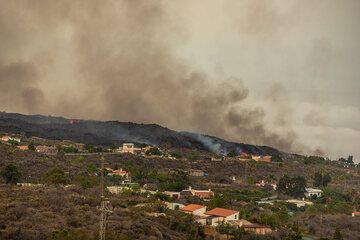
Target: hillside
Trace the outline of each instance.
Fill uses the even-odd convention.
[[[97,145],[117,145],[126,142],[133,142],[139,144],[150,144],[155,146],[159,146],[163,144],[171,144],[172,147],[179,148],[186,148],[196,150],[205,150],[217,153],[226,153],[233,150],[238,151],[244,151],[248,153],[263,155],[263,154],[276,155],[281,154],[278,150],[265,146],[256,146],[248,144],[231,142],[215,137],[195,133],[183,132],[179,132],[154,124],[140,124],[128,122],[109,121],[72,120],[61,117],[57,117],[37,115],[27,115],[12,113],[0,112],[0,131],[15,134],[23,134],[27,136],[34,136],[48,139],[67,140]]]
[[[210,208],[216,206],[239,210],[242,218],[260,224],[268,224],[274,229],[279,229],[271,236],[248,236],[240,239],[280,239],[281,234],[287,234],[287,226],[291,223],[298,222],[302,232],[318,236],[331,236],[336,227],[340,227],[345,239],[358,239],[359,235],[358,226],[360,219],[350,217],[352,207],[359,204],[357,196],[360,180],[359,169],[346,169],[328,164],[304,164],[302,158],[287,160],[281,163],[268,163],[251,161],[245,162],[232,157],[218,163],[205,158],[198,152],[199,160],[184,158],[173,160],[162,157],[151,157],[132,154],[105,155],[105,167],[126,169],[131,172],[132,181],[140,184],[151,183],[157,185],[160,191],[174,189],[173,180],[183,189],[189,185],[197,189],[212,189],[217,196],[209,202],[196,198],[187,198],[180,200],[185,204],[194,203],[206,205]],[[4,170],[7,165],[16,165],[21,174],[20,182],[42,184],[41,186],[27,187],[5,184],[4,179],[0,177],[0,239],[96,239],[98,234],[100,195],[98,170],[100,163],[98,155],[78,156],[60,154],[56,155],[45,155],[31,151],[22,151],[11,145],[0,143],[0,170]],[[108,220],[108,239],[192,239],[197,231],[200,239],[214,239],[201,236],[203,228],[193,222],[193,219],[176,211],[166,210],[164,215],[156,217],[152,214],[164,214],[156,195],[150,197],[140,192],[125,191],[120,194],[105,193],[114,209]],[[320,169],[331,174],[333,179],[328,188],[324,188],[325,197],[313,202],[316,206],[297,209],[293,206],[280,203],[273,205],[261,205],[257,202],[262,198],[279,194],[267,186],[262,187],[255,184],[261,180],[276,182],[286,173],[292,176],[300,175],[305,178],[309,186],[313,185],[314,169]],[[189,171],[191,168],[205,171],[208,175],[203,177],[189,176],[171,178],[176,170]],[[61,178],[50,177],[54,169],[60,169],[64,175],[65,185],[57,183]],[[115,184],[114,179],[106,176],[105,185],[110,186]],[[285,209],[295,215],[290,218],[288,214],[282,215]],[[64,230],[70,238],[61,238]],[[319,220],[325,224],[319,228]],[[244,201],[248,202],[246,206],[242,205]],[[287,199],[286,195],[279,199]],[[51,238],[54,234],[59,236]]]

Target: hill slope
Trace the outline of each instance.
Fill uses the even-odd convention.
[[[258,154],[279,154],[280,152],[274,148],[263,146],[256,146],[247,144],[230,142],[219,138],[195,133],[183,132],[179,132],[154,124],[140,124],[128,122],[108,121],[74,120],[67,119],[62,117],[57,117],[37,115],[26,115],[15,113],[0,112],[0,131],[16,134],[24,134],[27,136],[35,136],[50,139],[69,140],[97,145],[113,145],[120,144],[124,142],[134,142],[138,144],[149,144],[158,146],[169,142],[173,147],[205,150],[217,153],[226,153],[232,150],[240,151],[241,150],[249,153]]]

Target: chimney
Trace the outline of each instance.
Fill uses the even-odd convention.
[[[190,185],[188,189],[189,190],[190,190],[191,192],[192,188]]]

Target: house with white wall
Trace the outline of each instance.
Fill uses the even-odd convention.
[[[195,204],[190,204],[180,209],[181,212],[182,210],[182,212],[191,214],[195,216],[203,216],[206,211],[206,206]]]
[[[216,226],[221,223],[223,222],[225,223],[229,221],[238,220],[239,220],[239,211],[232,210],[228,209],[220,208],[215,208],[211,210],[204,213],[204,214],[208,216],[206,220],[206,223],[207,225]]]
[[[180,210],[180,209],[185,207],[185,205],[180,203],[172,202],[164,202],[167,207],[168,208],[172,210]]]
[[[133,154],[139,152],[141,152],[141,148],[136,148],[134,144],[135,143],[123,143],[122,147],[119,147],[117,150],[117,152],[124,153],[129,153]]]
[[[315,197],[317,198],[322,196],[322,190],[320,189],[309,188],[305,188],[305,197],[310,198]]]

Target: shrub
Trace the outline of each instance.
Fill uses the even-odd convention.
[[[35,151],[36,149],[36,147],[34,143],[31,143],[28,145],[28,149],[32,151]]]
[[[79,165],[83,163],[85,159],[84,156],[78,156],[73,159],[72,160],[73,163],[77,165]]]
[[[171,155],[171,157],[175,157],[176,159],[180,159],[184,156],[179,152],[173,152],[169,155]]]
[[[49,171],[46,175],[47,180],[52,183],[57,185],[58,184],[66,184],[68,181],[68,179],[63,170],[62,170],[58,168],[53,168],[53,169]]]
[[[322,164],[326,163],[325,159],[323,157],[317,156],[309,156],[304,159],[304,163],[308,165],[309,164]]]
[[[79,152],[78,149],[72,146],[68,146],[64,147],[61,147],[61,150],[66,153],[77,153]]]
[[[85,189],[91,188],[97,185],[98,185],[98,181],[97,178],[88,176],[78,176],[77,179],[76,179],[82,188]]]
[[[316,171],[314,175],[314,186],[317,187],[326,187],[331,181],[332,180],[329,174],[327,172],[326,174],[322,172],[318,171]]]
[[[277,185],[277,190],[282,193],[287,195],[300,198],[304,196],[306,184],[306,180],[305,178],[301,176],[289,177],[288,175],[284,175],[279,181]]]
[[[1,171],[1,175],[5,180],[7,184],[15,184],[19,182],[21,175],[21,174],[18,169],[18,167],[12,164],[10,164],[6,166],[4,170]]]
[[[233,150],[234,151],[230,151],[227,155],[227,157],[235,157],[239,155]]]
[[[162,153],[159,148],[155,147],[154,147],[150,148],[150,149],[146,151],[146,155],[154,155],[161,156],[162,154]]]

